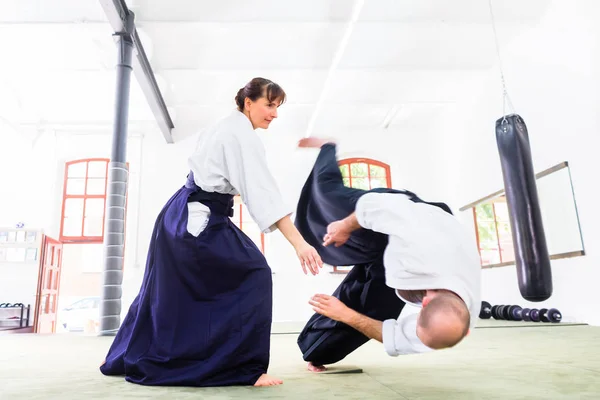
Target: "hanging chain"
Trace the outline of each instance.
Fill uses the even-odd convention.
[[[500,72],[503,94],[503,117],[502,124],[505,124],[507,122],[506,117],[506,106],[508,102],[508,104],[512,112],[514,113],[514,107],[508,93],[502,65],[502,60],[501,58],[498,37],[495,24],[495,20],[492,7],[492,0],[489,0],[489,6],[490,14],[494,36],[496,49],[498,60]]]

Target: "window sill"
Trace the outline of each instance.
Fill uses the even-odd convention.
[[[561,259],[572,258],[581,256],[585,256],[585,250],[580,250],[576,251],[551,255],[549,260],[556,260]],[[515,261],[508,262],[492,264],[485,265],[480,268],[487,269],[503,267],[512,266],[516,265]]]

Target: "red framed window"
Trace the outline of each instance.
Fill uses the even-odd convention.
[[[391,174],[389,165],[376,160],[365,158],[351,158],[338,161],[338,162],[345,186],[367,190],[378,188],[391,188]],[[333,273],[344,274],[348,273],[352,266],[333,266]]]
[[[241,230],[250,238],[251,238],[264,255],[265,252],[265,238],[258,225],[251,217],[246,205],[241,201],[241,197],[238,195],[234,197],[234,214],[231,219],[237,227]]]
[[[338,161],[340,168],[345,186],[367,190],[382,187],[391,188],[391,177],[389,165],[376,160],[365,158],[351,158]]]
[[[493,265],[514,262],[515,258],[514,249],[507,205],[505,196],[501,196],[484,203],[482,203],[473,208],[473,214],[477,239],[477,243],[481,259],[481,264],[483,267]]]
[[[99,243],[103,242],[105,208],[107,188],[107,180],[109,159],[101,158],[91,158],[66,162],[65,167],[60,235],[60,242]]]

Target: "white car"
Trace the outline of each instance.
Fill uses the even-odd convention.
[[[60,323],[65,330],[71,332],[79,332],[84,331],[89,322],[93,320],[94,327],[98,325],[99,317],[99,307],[100,297],[87,297],[77,301],[59,311],[59,315]]]

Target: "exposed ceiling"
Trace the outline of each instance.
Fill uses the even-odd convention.
[[[288,102],[280,110],[280,118],[271,129],[302,137],[308,134],[338,135],[367,133],[371,130],[387,129],[398,134],[425,121],[433,121],[447,106],[465,94],[472,82],[485,74],[497,62],[488,0],[367,0],[363,3],[349,0],[218,0],[128,0],[127,4],[136,16],[136,25],[175,125],[175,139],[182,139],[196,132],[234,108],[233,98],[238,89],[254,76],[262,76],[280,83],[288,94]],[[116,49],[110,26],[98,0],[4,0],[0,5],[0,46],[3,56],[0,65],[0,120],[17,131],[47,127],[106,126],[109,132],[114,113]],[[550,0],[492,0],[501,47],[506,46],[526,30],[534,28],[549,6]],[[136,81],[132,79],[130,124],[153,124],[154,118]],[[357,10],[356,23],[350,21]]]

